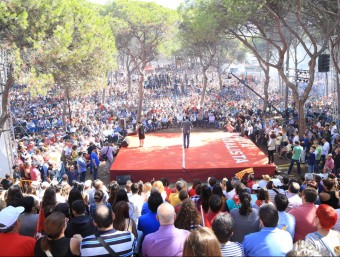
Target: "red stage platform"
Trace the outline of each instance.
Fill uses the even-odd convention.
[[[263,174],[273,175],[275,171],[275,165],[267,165],[268,158],[250,139],[242,137],[235,133],[219,132],[207,132],[205,133],[191,133],[190,140],[190,148],[184,149],[182,146],[183,139],[181,133],[158,133],[146,135],[144,147],[139,147],[139,143],[138,136],[134,136],[128,137],[130,142],[129,146],[121,149],[116,159],[111,168],[110,177],[111,180],[116,180],[116,176],[123,175],[130,175],[132,181],[149,181],[153,179],[157,180],[163,177],[167,177],[172,183],[181,178],[188,181],[198,178],[204,181],[211,176],[221,179],[224,177],[231,178],[236,173],[246,168],[253,167],[256,178],[260,178]]]

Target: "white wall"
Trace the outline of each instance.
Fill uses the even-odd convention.
[[[10,145],[8,140],[10,140],[9,132],[7,131],[5,132],[3,132],[0,138],[0,178],[5,178],[5,174],[8,173],[12,174],[12,162],[10,157],[9,159],[10,153],[13,149],[7,149],[9,148],[8,146]]]

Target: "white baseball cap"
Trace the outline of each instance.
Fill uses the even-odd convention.
[[[279,187],[282,186],[282,183],[280,179],[274,178],[275,179],[271,179],[271,180],[273,183],[275,187]]]
[[[20,206],[18,207],[9,206],[0,211],[0,230],[5,230],[12,226],[17,220],[19,216],[23,211],[24,213],[25,208]]]
[[[260,189],[260,188],[259,184],[255,184],[252,186],[252,190],[256,190],[256,191]]]

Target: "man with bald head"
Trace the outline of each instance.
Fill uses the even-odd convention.
[[[82,239],[80,250],[81,252],[81,256],[111,256],[110,254],[100,242],[99,243],[98,237],[100,237],[108,244],[110,248],[120,256],[121,255],[132,256],[135,244],[135,237],[131,232],[127,231],[118,231],[113,228],[114,213],[113,213],[111,208],[109,208],[105,205],[97,205],[93,218],[93,222],[99,231],[93,235],[88,236]]]
[[[143,242],[142,247],[142,256],[182,256],[183,247],[186,239],[189,234],[189,231],[175,228],[174,224],[176,217],[175,208],[170,204],[166,202],[158,206],[157,213],[157,218],[160,224],[159,230],[146,236]]]

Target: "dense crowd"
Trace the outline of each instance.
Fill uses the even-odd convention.
[[[307,174],[298,179],[280,176],[273,178],[266,176],[257,182],[252,175],[240,181],[236,178],[209,178],[207,182],[190,181],[191,187],[182,179],[171,185],[166,178],[148,182],[128,181],[124,187],[113,181],[107,187],[100,179],[99,165],[105,162],[105,171],[108,172],[119,151],[119,143],[127,133],[136,130],[138,90],[128,90],[126,78],[119,73],[115,82],[111,81],[104,102],[102,93],[76,97],[70,100],[65,125],[62,120],[63,102],[62,88],[56,87],[45,96],[32,97],[24,86],[15,86],[11,92],[11,110],[16,136],[16,162],[12,171],[1,181],[2,191],[0,205],[0,244],[4,250],[0,255],[33,256],[129,256],[133,255],[152,256],[300,256],[339,256],[340,239],[338,215],[339,211],[339,191],[337,178],[340,166],[339,137],[337,126],[333,120],[331,99],[312,94],[312,101],[307,102],[307,127],[303,138],[299,138],[294,103],[285,111],[282,96],[273,89],[270,95],[270,103],[284,113],[283,117],[269,107],[264,114],[261,109],[262,99],[257,99],[236,80],[225,77],[223,87],[219,88],[215,75],[211,73],[204,106],[199,105],[202,89],[202,77],[189,69],[177,71],[170,67],[149,75],[145,84],[143,108],[141,123],[147,132],[179,127],[185,117],[189,118],[194,127],[219,129],[247,136],[260,146],[268,148],[268,164],[282,157],[282,151],[292,151],[290,174],[297,163],[297,172],[301,174],[300,163],[308,166]],[[254,78],[246,78],[246,82],[256,91],[261,92],[261,83]],[[93,176],[91,180],[85,180],[89,173]]]
[[[71,185],[65,180],[56,185],[45,182],[41,184],[32,181],[24,194],[19,185],[12,185],[2,193],[0,203],[0,236],[1,256],[171,256],[338,256],[340,248],[340,232],[339,185],[333,172],[324,180],[318,175],[307,173],[299,179],[282,176],[270,177],[265,174],[261,180],[255,180],[253,174],[248,175],[240,180],[236,177],[221,180],[211,177],[205,183],[195,179],[191,187],[183,180],[177,181],[172,189],[166,177],[156,181],[133,183],[129,180],[123,187],[113,180],[107,188],[101,180],[88,180],[83,183],[74,181]]]

